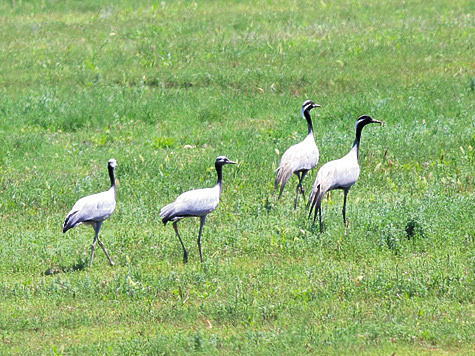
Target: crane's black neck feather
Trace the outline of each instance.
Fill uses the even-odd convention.
[[[108,167],[109,175],[111,183],[111,187],[115,187],[116,185],[115,178],[114,167],[113,167],[109,165]]]
[[[215,167],[217,172],[218,179],[217,184],[222,185],[223,176],[222,175],[222,169],[223,165],[219,163],[215,163]]]
[[[357,157],[358,159],[359,153],[359,147],[360,143],[361,135],[363,128],[372,121],[362,120],[359,119],[356,124],[356,135],[353,147],[356,147],[356,151]]]
[[[307,120],[308,128],[308,134],[312,134],[313,132],[313,126],[311,117],[310,112],[311,109],[308,109],[303,111],[304,118]]]

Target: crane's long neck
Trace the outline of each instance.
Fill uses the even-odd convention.
[[[310,112],[310,110],[305,110],[307,111],[303,111],[303,115],[306,120],[307,120],[308,128],[308,135],[312,134],[313,136],[313,126],[311,117]]]
[[[114,167],[109,166],[108,168],[110,180],[111,182],[111,188],[113,188],[114,194],[115,197],[116,193],[117,187],[116,189],[115,174]]]
[[[356,125],[356,137],[353,146],[352,150],[355,150],[357,159],[358,159],[359,153],[359,148],[361,136],[362,130],[365,125]]]
[[[222,172],[222,165],[220,164],[215,164],[215,166],[217,173],[218,179],[217,184],[219,188],[219,194],[221,194],[222,188],[222,183],[223,179]]]

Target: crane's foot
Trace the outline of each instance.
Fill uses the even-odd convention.
[[[94,243],[91,247],[92,252],[91,255],[89,266],[89,268],[92,268],[95,252],[95,245]]]
[[[97,240],[100,246],[103,250],[105,254],[108,259],[111,266],[115,265],[114,264],[114,263],[111,258],[109,254],[102,241],[98,239]]]
[[[348,231],[350,226],[350,221],[349,219],[346,221],[345,228],[346,226],[345,231],[345,236],[348,235]]]

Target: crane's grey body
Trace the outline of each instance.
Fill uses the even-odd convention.
[[[99,232],[104,221],[111,216],[115,209],[116,205],[116,189],[114,170],[117,166],[117,163],[115,159],[109,159],[108,166],[109,174],[111,182],[111,186],[109,190],[99,193],[87,196],[82,198],[77,201],[65,219],[63,226],[63,233],[67,232],[68,230],[80,225],[83,224],[92,226],[95,232],[95,236],[91,248],[92,250],[90,262],[90,267],[92,267],[94,257],[96,241],[104,251],[109,260],[110,264],[114,265],[103,243],[99,238]]]
[[[219,203],[219,199],[221,194],[221,188],[218,183],[215,187],[211,188],[198,189],[182,193],[173,203],[169,204],[161,209],[160,216],[167,221],[176,221],[186,217],[200,217],[205,216],[216,209]]]
[[[321,205],[323,198],[327,192],[337,189],[341,189],[344,191],[343,218],[344,223],[346,223],[346,202],[348,193],[350,189],[358,180],[360,173],[360,168],[358,162],[359,145],[362,130],[364,126],[370,123],[381,123],[381,121],[375,120],[369,116],[365,115],[358,118],[356,125],[356,136],[354,144],[349,153],[340,159],[328,162],[319,169],[316,179],[309,197],[308,206],[310,206],[309,217],[315,208],[314,222],[318,211],[320,219],[320,232],[322,232]]]
[[[302,116],[307,120],[308,128],[308,133],[305,139],[301,142],[290,147],[282,156],[277,172],[274,189],[274,195],[280,183],[280,187],[279,200],[282,195],[285,186],[292,174],[296,174],[299,180],[296,191],[296,196],[294,206],[295,210],[297,207],[299,193],[305,194],[302,184],[304,178],[311,169],[315,168],[318,163],[319,157],[319,151],[315,141],[313,127],[310,114],[310,110],[316,107],[321,107],[310,100],[306,100],[302,106]]]
[[[202,231],[207,215],[216,209],[219,204],[222,188],[222,166],[228,164],[234,164],[236,163],[223,156],[219,156],[216,160],[215,165],[218,177],[218,182],[214,187],[201,189],[192,190],[181,194],[174,202],[167,205],[161,209],[160,216],[165,226],[169,221],[173,221],[173,226],[181,244],[184,252],[184,263],[187,263],[188,257],[188,253],[178,231],[177,223],[182,219],[188,217],[200,217],[200,229],[197,243],[199,248],[201,262],[203,262],[201,247],[201,239]]]

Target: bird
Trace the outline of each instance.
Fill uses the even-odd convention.
[[[78,200],[66,217],[63,226],[63,233],[64,233],[73,228],[82,224],[89,225],[93,227],[95,234],[91,249],[90,268],[92,267],[96,245],[96,241],[104,252],[109,260],[111,266],[115,265],[114,264],[103,243],[99,238],[99,232],[104,221],[111,216],[116,207],[116,192],[117,190],[114,171],[117,166],[117,161],[113,158],[108,161],[108,170],[111,184],[110,188],[106,191],[84,197]]]
[[[302,183],[309,170],[315,168],[319,160],[319,151],[315,141],[313,127],[310,112],[313,108],[322,107],[310,100],[307,100],[303,103],[301,112],[303,117],[307,120],[308,128],[308,133],[305,139],[301,142],[290,147],[282,156],[279,166],[276,171],[277,175],[276,176],[274,188],[274,197],[280,183],[280,187],[279,200],[281,197],[285,186],[292,174],[296,174],[299,180],[296,191],[296,196],[294,206],[295,210],[297,207],[299,193],[305,194],[302,185]]]
[[[178,237],[184,252],[183,262],[188,263],[188,253],[178,231],[177,223],[182,219],[188,217],[200,217],[200,224],[199,233],[197,242],[199,250],[201,263],[203,262],[201,242],[202,231],[207,215],[215,210],[219,203],[222,190],[222,166],[229,164],[237,164],[224,156],[217,156],[215,163],[218,179],[217,183],[213,188],[196,189],[182,193],[174,202],[163,207],[160,212],[160,216],[164,225],[171,221],[173,222],[173,227]]]
[[[310,205],[309,218],[313,209],[315,209],[314,222],[319,211],[320,234],[322,231],[321,204],[325,194],[331,190],[340,189],[344,190],[343,217],[344,224],[346,224],[346,203],[349,190],[355,184],[359,177],[360,169],[358,162],[359,148],[362,129],[368,124],[375,123],[382,125],[382,121],[376,120],[368,115],[361,115],[356,122],[356,137],[353,146],[349,153],[340,159],[327,162],[319,169],[307,204],[307,209]]]

